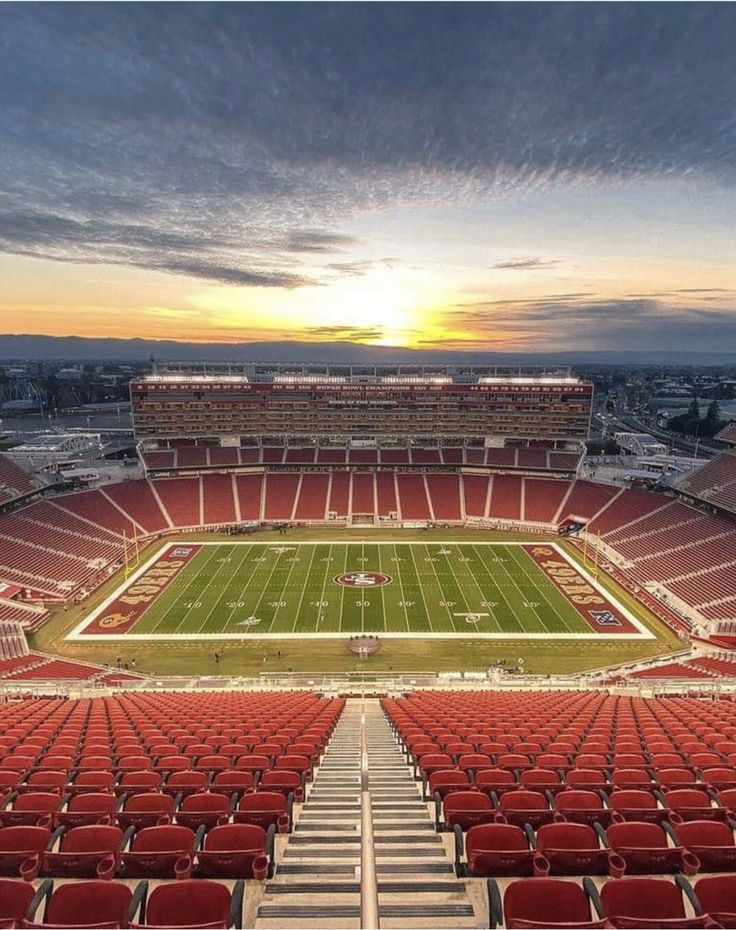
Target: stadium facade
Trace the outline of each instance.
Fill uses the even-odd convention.
[[[412,438],[435,443],[504,445],[507,440],[582,440],[588,436],[594,386],[565,371],[512,373],[490,367],[364,366],[249,366],[226,370],[183,368],[157,372],[131,382],[131,399],[136,435],[148,443],[187,438],[227,445],[235,442],[309,440],[323,443],[342,440],[403,444]]]

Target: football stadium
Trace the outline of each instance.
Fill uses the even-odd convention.
[[[89,900],[95,901],[95,926],[125,926],[145,916],[146,926],[373,927],[604,926],[732,926],[736,774],[734,574],[736,457],[727,449],[665,494],[580,478],[591,415],[592,386],[568,370],[506,374],[494,369],[223,366],[160,367],[130,385],[139,464],[129,479],[69,492],[2,456],[0,686],[5,704],[0,750],[0,911],[48,925],[88,925]]]
[[[736,8],[733,3],[405,2],[44,2],[0,3],[0,930],[736,930]]]

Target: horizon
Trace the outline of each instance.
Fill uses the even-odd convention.
[[[726,356],[736,336],[735,189],[736,74],[730,62],[736,23],[728,5],[665,4],[149,4],[5,4],[0,10],[0,110],[6,130],[0,208],[0,339],[42,336],[175,342],[200,346],[282,344],[406,351],[529,355],[660,353]]]

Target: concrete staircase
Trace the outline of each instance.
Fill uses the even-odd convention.
[[[361,801],[364,796],[370,803],[380,926],[384,928],[474,928],[484,926],[481,901],[474,908],[469,899],[465,882],[455,879],[444,841],[434,830],[430,815],[377,700],[349,699],[298,818],[295,829],[279,856],[275,878],[266,883],[255,913],[255,928],[361,928]],[[362,780],[363,737],[366,745],[367,783]]]

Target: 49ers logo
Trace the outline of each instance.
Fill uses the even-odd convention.
[[[368,588],[381,586],[392,583],[392,577],[381,572],[361,571],[355,571],[339,575],[334,578],[334,582],[344,586],[362,588]]]

